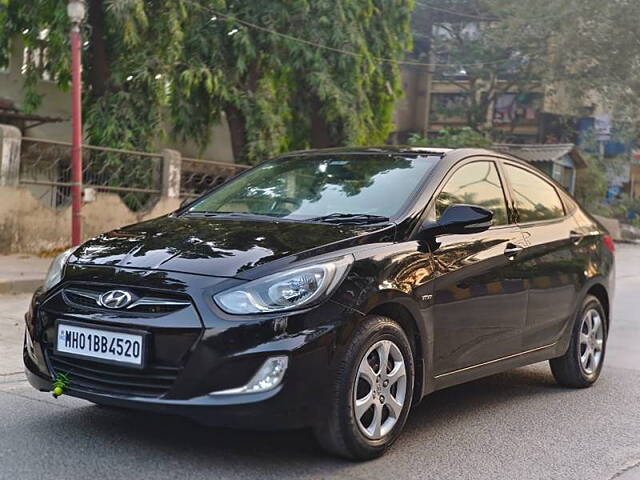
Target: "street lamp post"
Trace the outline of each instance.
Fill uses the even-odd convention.
[[[81,106],[81,37],[80,26],[85,16],[85,5],[83,0],[69,0],[67,7],[67,12],[71,22],[71,29],[70,33],[72,82],[71,92],[72,108],[72,185],[71,189],[72,203],[72,246],[78,246],[81,241],[82,218],[81,214],[82,202],[82,129]]]

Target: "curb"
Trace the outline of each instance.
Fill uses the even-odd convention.
[[[39,278],[35,279],[33,278],[31,279],[9,280],[0,279],[0,294],[17,294],[32,293],[39,287],[43,284],[43,279]]]
[[[613,241],[616,243],[627,244],[640,245],[640,239],[636,239],[622,238],[623,239],[615,240]]]

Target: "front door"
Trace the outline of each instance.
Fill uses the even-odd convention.
[[[434,373],[439,376],[522,352],[522,332],[526,315],[527,294],[520,257],[524,243],[520,228],[513,222],[506,203],[503,182],[493,161],[475,160],[463,165],[453,172],[435,198],[434,208],[436,220],[449,205],[462,203],[479,205],[494,211],[493,226],[486,232],[472,234],[440,235],[432,251],[435,271],[434,292]]]

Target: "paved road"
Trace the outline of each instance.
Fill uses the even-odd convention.
[[[378,480],[398,479],[612,479],[629,480],[640,479],[640,329],[638,323],[640,284],[640,246],[618,246],[618,287],[614,307],[614,321],[605,369],[599,382],[592,389],[575,391],[556,387],[546,364],[523,368],[436,393],[427,398],[411,415],[404,434],[385,458],[360,465],[323,456],[308,432],[260,433],[204,428],[176,418],[101,409],[79,400],[63,397],[58,400],[31,390],[20,374],[10,374],[20,369],[19,350],[6,342],[22,340],[21,317],[28,301],[28,296],[0,297],[0,373],[0,424],[0,479],[153,478],[315,479],[330,478]]]

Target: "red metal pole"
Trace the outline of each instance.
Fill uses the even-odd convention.
[[[80,30],[78,25],[73,25],[70,35],[71,47],[71,52],[72,86],[71,90],[72,104],[72,185],[71,189],[72,203],[72,246],[76,246],[81,243],[82,231],[82,215],[81,211],[82,205],[82,129],[81,106],[81,39]]]

